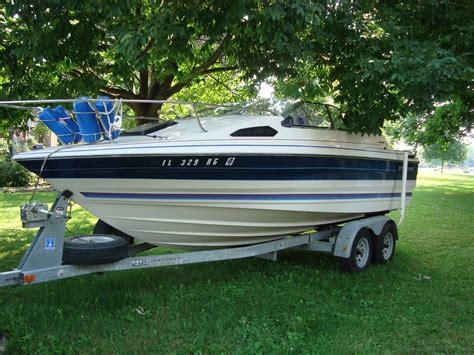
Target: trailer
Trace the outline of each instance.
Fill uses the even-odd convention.
[[[107,234],[96,234],[65,238],[65,228],[68,217],[68,207],[71,194],[68,190],[59,192],[50,210],[45,203],[29,202],[21,206],[21,220],[24,228],[39,228],[30,246],[23,256],[17,269],[0,273],[0,286],[25,285],[63,279],[88,274],[124,270],[152,268],[166,266],[257,257],[276,261],[278,252],[284,250],[298,249],[327,253],[339,258],[342,270],[352,272],[360,272],[366,269],[371,262],[386,263],[393,258],[398,237],[396,223],[388,217],[382,215],[350,221],[342,226],[328,226],[317,232],[300,234],[258,244],[231,248],[184,252],[161,255],[137,255],[142,252],[157,247],[147,243],[132,245],[122,236]]]

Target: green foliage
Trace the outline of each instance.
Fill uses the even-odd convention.
[[[24,168],[19,164],[11,160],[9,154],[10,154],[9,149],[10,149],[7,139],[0,139],[0,187],[22,187],[29,186],[33,180],[33,176],[28,170]]]
[[[462,164],[467,158],[467,145],[464,144],[458,141],[454,141],[448,145],[444,145],[436,144],[425,147],[423,151],[423,156],[425,160],[429,161],[438,160],[442,162],[442,166],[445,163]]]
[[[466,125],[465,113],[469,110],[465,103],[458,98],[437,105],[431,113],[419,114],[408,114],[406,118],[401,119],[397,122],[386,124],[386,131],[393,139],[398,140],[402,139],[407,143],[414,146],[420,145],[426,147],[435,144],[443,147],[446,149],[458,139],[466,135],[470,132],[471,127]]]
[[[173,100],[194,102],[213,103],[226,103],[247,101],[256,96],[256,89],[253,83],[246,81],[240,72],[222,72],[220,73],[208,74],[197,79],[188,87],[182,89],[180,92],[173,96]]]
[[[110,96],[134,99],[169,99],[186,87],[196,91],[184,93],[179,97],[204,98],[221,102],[236,98],[223,93],[209,76],[232,72],[229,86],[234,90],[242,79],[244,86],[267,80],[275,82],[278,94],[312,100],[329,99],[344,111],[344,126],[352,132],[379,133],[385,122],[406,119],[400,124],[414,127],[414,138],[424,145],[449,141],[446,137],[467,134],[474,122],[472,81],[474,77],[472,44],[474,28],[474,2],[465,0],[416,2],[361,1],[353,2],[332,0],[320,2],[301,0],[204,0],[161,2],[134,0],[121,0],[100,3],[70,0],[47,0],[39,2],[17,0],[0,6],[0,98],[23,98],[106,94]],[[139,116],[155,116],[162,106],[158,104],[132,104],[131,108]],[[21,121],[21,116],[8,116],[9,120]]]
[[[0,159],[1,159],[9,153],[9,148],[7,139],[0,138]]]
[[[50,130],[43,122],[39,121],[35,127],[31,130],[32,135],[39,141],[44,142],[45,139],[48,134],[50,134],[51,131]]]
[[[302,34],[324,13],[321,6],[301,1],[264,3],[259,1],[208,0],[204,1],[155,2],[121,0],[113,2],[85,2],[48,0],[34,3],[19,0],[0,7],[0,62],[3,96],[11,98],[42,96],[76,96],[82,94],[104,94],[131,99],[167,99],[205,75],[240,69],[247,79],[255,76],[262,78],[275,74],[284,74],[305,53],[303,49],[311,33]],[[158,104],[130,104],[137,116],[154,116],[162,106]]]
[[[7,157],[5,158],[0,158],[0,187],[23,187],[28,186],[32,183],[33,178],[30,172],[17,163],[12,161]]]
[[[448,141],[455,136],[467,134],[474,123],[472,81],[474,77],[472,44],[474,28],[474,2],[456,1],[418,2],[328,2],[327,16],[319,29],[320,33],[312,41],[315,50],[313,60],[304,64],[303,70],[290,75],[279,83],[279,92],[296,96],[320,98],[330,96],[345,112],[345,126],[350,130],[376,134],[386,121],[395,121],[407,117],[408,122],[401,123],[413,127],[414,140],[424,145]],[[450,104],[440,111],[440,105]]]

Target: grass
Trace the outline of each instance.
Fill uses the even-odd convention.
[[[0,288],[0,327],[8,336],[9,353],[34,352],[46,353],[229,352],[247,353],[252,352],[438,352],[461,353],[471,352],[474,341],[474,245],[473,241],[474,191],[474,178],[467,175],[421,175],[404,223],[400,229],[400,237],[394,262],[384,266],[372,266],[362,274],[349,274],[340,272],[335,258],[309,252],[288,252],[279,254],[279,262],[252,259],[92,275],[24,287]],[[18,214],[19,205],[30,197],[28,193],[0,194],[0,271],[16,267],[34,232],[21,229]],[[84,211],[75,207],[74,217],[68,224],[68,229],[76,234],[90,232],[95,220]],[[44,193],[37,198],[52,201],[54,194]]]

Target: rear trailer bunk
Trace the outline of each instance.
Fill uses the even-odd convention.
[[[0,273],[0,286],[34,284],[88,274],[102,272],[159,267],[165,266],[258,257],[276,261],[278,251],[294,249],[316,251],[330,254],[339,258],[341,267],[344,271],[357,272],[365,270],[371,262],[386,263],[393,259],[397,237],[397,226],[394,221],[385,216],[375,216],[349,222],[341,226],[329,226],[318,232],[296,235],[268,242],[241,247],[156,255],[139,256],[136,254],[156,247],[147,243],[132,245],[125,235],[114,235],[116,230],[100,221],[96,232],[108,232],[112,234],[95,234],[69,238],[65,239],[65,228],[68,217],[68,206],[71,195],[69,191],[60,192],[50,209],[43,203],[26,203],[21,208],[21,217],[24,228],[40,228],[22,259],[17,269]]]

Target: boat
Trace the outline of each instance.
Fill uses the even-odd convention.
[[[218,248],[256,244],[311,230],[318,230],[356,219],[385,214],[401,207],[404,202],[409,202],[416,184],[418,161],[416,157],[405,152],[391,150],[383,136],[352,134],[337,128],[333,117],[322,119],[301,100],[264,106],[251,103],[240,105],[212,105],[212,110],[197,110],[203,104],[171,103],[191,107],[192,116],[161,119],[101,140],[21,153],[12,159],[45,179],[59,191],[71,191],[71,199],[112,227],[135,238],[151,244],[174,248]],[[405,161],[407,181],[402,178]]]

